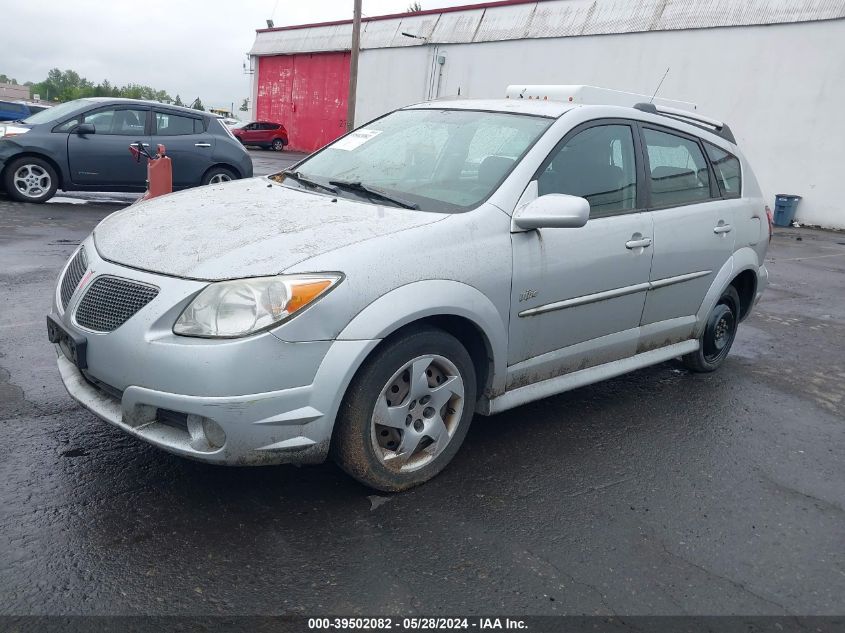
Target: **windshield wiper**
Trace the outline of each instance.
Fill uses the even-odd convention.
[[[376,197],[393,203],[401,207],[408,209],[420,209],[418,204],[388,194],[378,189],[372,188],[358,181],[329,180],[329,184],[342,188],[350,190],[364,193],[372,197]]]
[[[283,171],[282,173],[291,178],[305,185],[326,190],[337,195],[338,191],[337,188],[311,179],[297,171]]]

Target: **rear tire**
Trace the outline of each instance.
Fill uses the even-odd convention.
[[[722,365],[729,352],[735,338],[738,326],[740,313],[740,298],[734,286],[729,286],[724,292],[708,316],[704,331],[699,341],[699,349],[682,357],[685,366],[692,371],[699,373],[713,372]]]
[[[349,387],[339,411],[331,446],[332,456],[344,471],[367,486],[383,491],[401,491],[423,483],[438,474],[457,453],[467,433],[474,411],[476,396],[476,380],[474,366],[468,352],[456,338],[439,329],[424,328],[385,342],[361,367]]]
[[[51,164],[43,159],[35,157],[23,157],[11,162],[5,171],[3,180],[7,194],[15,200],[22,202],[43,203],[52,198],[58,187],[58,176]]]
[[[275,151],[283,151],[285,145],[283,140],[279,138],[272,140],[271,148]]]
[[[217,166],[210,169],[204,174],[201,183],[202,185],[217,184],[237,179],[237,177],[231,169]]]

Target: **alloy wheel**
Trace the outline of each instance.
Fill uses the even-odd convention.
[[[214,175],[209,179],[209,184],[214,184],[228,182],[232,180],[232,179],[228,174],[224,173],[218,173]]]
[[[371,438],[377,458],[389,469],[399,472],[410,472],[424,467],[442,453],[455,434],[463,411],[464,391],[463,378],[455,365],[445,357],[437,355],[428,355],[415,358],[394,373],[380,393],[373,412],[371,424]]]
[[[15,189],[23,196],[34,199],[44,195],[52,187],[52,179],[49,173],[42,167],[36,164],[24,164],[15,171],[12,180]]]

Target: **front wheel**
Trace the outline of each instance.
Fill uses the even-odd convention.
[[[733,286],[729,286],[724,292],[708,317],[703,334],[699,340],[700,345],[698,350],[682,357],[683,362],[687,368],[695,372],[705,373],[714,371],[722,365],[729,352],[736,335],[740,314],[740,301],[738,293]]]
[[[25,157],[14,161],[9,165],[5,172],[4,182],[7,193],[15,200],[23,202],[42,203],[52,198],[58,188],[58,177],[52,166],[45,160],[35,157]]]
[[[235,174],[229,169],[222,167],[213,167],[206,172],[203,177],[201,183],[202,185],[215,184],[232,181],[236,178]]]
[[[448,333],[434,328],[415,331],[388,342],[362,366],[349,388],[340,409],[332,442],[332,456],[346,472],[369,487],[384,491],[401,491],[422,483],[437,475],[453,458],[466,436],[474,411],[476,396],[476,378],[472,360],[463,345]]]
[[[272,141],[271,148],[275,151],[283,151],[285,145],[282,139],[277,138]]]

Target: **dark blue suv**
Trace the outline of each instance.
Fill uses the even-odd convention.
[[[190,109],[146,101],[108,98],[88,98],[68,102],[39,112],[20,121],[0,123],[0,182],[10,196],[20,201],[41,203],[52,197],[58,188],[69,192],[81,190],[139,192],[145,189],[147,161],[136,162],[129,151],[129,144],[140,141],[153,150],[157,144],[163,144],[172,160],[174,190],[253,176],[253,167],[250,155],[216,116]]]

